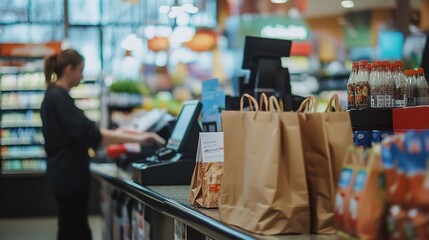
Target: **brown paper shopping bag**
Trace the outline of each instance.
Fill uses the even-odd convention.
[[[334,212],[335,196],[337,183],[342,166],[342,162],[348,146],[353,144],[352,139],[351,123],[347,112],[331,112],[327,110],[323,113],[317,113],[317,99],[312,96],[304,100],[298,111],[302,113],[299,114],[305,163],[308,182],[311,212],[311,233],[331,234],[335,232],[333,225],[334,221]],[[339,108],[338,98],[334,96],[329,103],[327,109],[331,109],[334,105]]]
[[[333,170],[333,180],[336,186],[337,186],[342,169],[344,156],[349,146],[353,146],[353,135],[351,122],[349,113],[343,110],[339,102],[338,96],[335,94],[331,99],[325,111],[324,118],[324,124],[328,138],[329,147]]]
[[[300,137],[298,115],[293,113],[287,114],[283,117],[289,121],[288,125],[281,124],[280,114],[275,112],[261,112],[255,99],[246,93],[241,100],[241,111],[222,111],[222,122],[224,133],[224,150],[225,158],[219,207],[220,218],[224,222],[258,234],[308,233],[309,229],[309,212],[308,197],[302,153],[295,156],[290,152],[297,151],[302,151]],[[255,107],[255,111],[243,112],[243,102],[245,98],[249,98],[251,110]]]
[[[333,223],[335,188],[333,178],[333,168],[330,160],[329,145],[326,132],[323,123],[323,113],[316,113],[317,105],[317,101],[313,96],[305,99],[298,110],[300,112],[299,117],[301,129],[303,149],[309,193],[311,214],[311,232],[316,233],[329,234],[334,233]]]

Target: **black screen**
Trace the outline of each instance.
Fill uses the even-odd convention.
[[[257,62],[261,58],[272,58],[279,59],[279,62],[281,57],[290,57],[290,51],[292,42],[290,40],[276,39],[247,36],[246,35],[245,41],[243,61],[242,68],[245,69],[252,69]]]
[[[290,56],[290,51],[292,42],[290,40],[265,38],[246,36],[242,68],[246,69],[250,69],[250,76],[247,82],[241,84],[240,95],[246,92],[253,94],[258,100],[261,93],[265,93],[269,96],[273,95],[281,100],[284,104],[284,109],[288,111],[292,109],[292,101],[291,92],[290,77],[288,69],[283,67],[281,63],[281,58]]]
[[[171,149],[178,150],[180,147],[181,143],[185,136],[191,129],[193,124],[198,124],[197,119],[199,112],[198,101],[189,101],[184,104],[177,120],[175,126],[166,146]]]

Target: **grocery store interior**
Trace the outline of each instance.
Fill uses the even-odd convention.
[[[429,0],[188,0],[0,0],[0,117],[1,121],[0,228],[0,239],[55,239],[57,234],[56,209],[54,200],[45,186],[46,156],[39,112],[46,88],[43,70],[45,57],[67,48],[74,48],[82,54],[85,60],[82,83],[70,91],[76,105],[83,110],[86,116],[101,127],[112,129],[130,126],[148,112],[158,108],[172,120],[180,114],[185,102],[194,99],[201,100],[205,90],[203,83],[213,79],[223,96],[238,97],[243,93],[243,82],[254,77],[244,60],[246,36],[292,41],[288,56],[281,57],[281,67],[287,69],[291,95],[304,98],[310,95],[316,96],[319,102],[318,109],[325,109],[333,95],[337,95],[342,107],[351,109],[348,88],[351,79],[357,79],[362,70],[362,60],[372,64],[372,72],[385,71],[383,62],[390,62],[389,74],[397,64],[407,77],[414,74],[428,78],[429,58],[423,49],[428,48],[429,18]],[[105,226],[100,209],[100,182],[95,178],[91,181],[90,222],[93,240],[106,239]],[[372,88],[374,98],[365,104],[365,96],[358,101],[356,82],[353,105],[356,109],[429,105],[429,94],[420,100],[417,90],[413,105],[409,95],[404,102],[393,101],[378,100],[376,87]],[[120,168],[132,161],[122,159],[113,148],[94,149],[90,154],[94,163],[111,157]],[[404,71],[423,67],[422,73]],[[426,82],[421,85],[429,93],[429,88]]]

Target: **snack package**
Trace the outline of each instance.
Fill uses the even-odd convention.
[[[209,133],[200,133],[200,137],[197,150],[196,164],[192,178],[189,198],[189,202],[198,206],[209,208],[217,208],[221,185],[221,181],[223,173],[223,162],[224,158],[223,139],[223,132],[211,132]]]
[[[202,163],[202,200],[203,198],[202,206],[208,208],[218,208],[218,202],[221,185],[221,181],[223,173],[223,162],[212,162],[210,163]]]

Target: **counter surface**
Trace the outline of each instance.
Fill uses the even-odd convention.
[[[279,240],[331,240],[336,239],[335,235],[280,235],[270,236],[256,235],[226,224],[220,221],[218,209],[207,209],[194,206],[188,203],[189,185],[175,186],[143,186],[132,181],[130,174],[117,167],[112,163],[91,163],[91,170],[94,176],[104,181],[106,181],[130,195],[139,201],[164,214],[177,219],[211,237],[218,239],[256,239]]]

